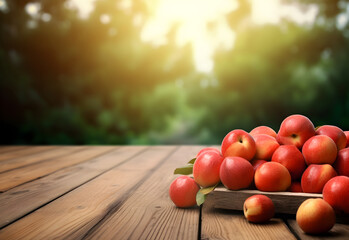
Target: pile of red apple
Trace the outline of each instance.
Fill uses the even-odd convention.
[[[221,145],[221,150],[214,148],[204,148],[198,152],[192,166],[193,178],[186,176],[180,176],[172,182],[169,192],[171,199],[177,207],[190,207],[196,204],[196,198],[199,190],[215,186],[221,182],[227,189],[236,190],[251,188],[269,192],[284,191],[314,193],[322,193],[324,198],[309,199],[302,203],[297,212],[296,218],[299,226],[307,233],[322,233],[330,230],[335,222],[335,213],[349,214],[349,131],[342,131],[338,126],[326,125],[315,128],[310,119],[302,115],[292,115],[283,120],[277,134],[272,128],[265,126],[258,126],[248,133],[240,129],[236,129],[228,133],[224,138]],[[252,196],[244,201],[244,213],[247,219],[252,222],[261,222],[269,220],[274,214],[274,206],[271,200],[262,194]]]

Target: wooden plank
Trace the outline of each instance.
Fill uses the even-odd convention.
[[[348,240],[349,238],[349,227],[348,222],[344,223],[336,223],[334,226],[328,233],[319,235],[313,235],[305,234],[300,228],[297,223],[295,219],[289,218],[291,219],[287,219],[287,222],[289,226],[292,230],[300,239],[309,240]]]
[[[45,147],[35,154],[31,154],[26,151],[25,155],[21,154],[18,157],[4,160],[0,162],[0,173],[13,169],[21,167],[42,161],[47,160],[61,156],[73,153],[83,149],[87,147],[78,146],[80,147],[72,146],[68,146],[70,147],[57,147],[49,149],[43,150]],[[28,148],[30,149],[25,149],[28,150],[37,150],[34,148]]]
[[[40,179],[22,185],[12,189],[0,195],[0,223],[0,228],[10,223],[49,202],[68,192],[92,179],[113,167],[114,167],[138,153],[144,150],[147,147],[141,146],[133,146],[129,147],[116,148],[111,152],[109,152],[100,156],[97,156],[100,152],[95,150],[100,147],[91,147],[96,151],[96,157],[84,155],[92,160],[63,169]]]
[[[83,147],[71,147],[69,151],[63,146],[61,152],[57,148],[57,153],[59,157],[52,158],[48,160],[36,163],[19,168],[4,172],[0,174],[0,192],[8,190],[14,187],[27,182],[49,174],[63,168],[77,164],[97,155],[111,150],[115,147],[109,146],[102,146],[104,147],[92,148],[84,147],[84,150],[80,151]]]
[[[269,222],[262,224],[256,224],[250,223],[246,220],[241,211],[226,210],[214,208],[213,203],[210,199],[210,195],[208,195],[207,199],[202,208],[201,237],[203,239],[243,239],[250,240],[257,239],[255,240],[270,239],[296,239],[294,235],[289,230],[286,224],[281,219],[275,218],[271,219]]]
[[[100,223],[90,230],[85,239],[168,239],[198,239],[198,234],[200,209],[196,207],[188,209],[180,209],[175,207],[168,195],[168,190],[171,183],[177,176],[173,176],[173,170],[177,167],[181,166],[193,157],[202,147],[185,146],[176,151],[173,155],[169,157],[165,163],[158,169],[119,207],[112,210]]]
[[[15,146],[4,145],[0,146],[0,154],[9,152],[14,151],[20,150],[22,149],[29,148],[29,146]]]
[[[166,147],[149,147],[147,150],[126,162],[112,169],[72,191],[8,226],[0,230],[0,239],[75,239],[80,238],[87,233],[90,228],[100,221],[106,213],[116,206],[121,204],[127,197],[129,193],[136,189],[137,185],[144,181],[152,171],[156,171],[157,166],[176,148],[168,146]]]
[[[275,206],[275,212],[278,213],[295,214],[298,208],[302,202],[309,198],[322,198],[322,194],[301,193],[285,192],[264,192],[256,190],[243,190],[233,191],[229,190],[224,187],[217,187],[214,192],[211,193],[211,198],[213,202],[214,207],[218,208],[236,210],[242,210],[244,201],[250,196],[258,194],[262,194],[268,196],[273,202]]]
[[[13,159],[14,158],[18,158],[33,154],[46,151],[57,147],[53,146],[34,146],[32,147],[27,147],[23,148],[13,151],[2,153],[0,155],[0,161],[4,161]]]

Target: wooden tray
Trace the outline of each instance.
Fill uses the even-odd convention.
[[[322,194],[299,193],[287,192],[264,192],[256,190],[241,190],[235,191],[229,190],[223,187],[217,187],[214,191],[207,195],[207,201],[212,201],[213,206],[216,208],[236,210],[243,210],[243,205],[245,200],[252,195],[261,194],[268,196],[273,202],[275,206],[275,212],[277,213],[296,214],[298,208],[302,202],[309,198],[322,198]]]

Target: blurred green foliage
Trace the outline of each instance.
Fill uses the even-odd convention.
[[[194,67],[190,45],[179,48],[174,41],[174,29],[168,36],[170,40],[168,44],[158,47],[140,40],[140,26],[135,26],[133,22],[135,15],[149,11],[142,0],[133,1],[133,6],[128,12],[117,8],[114,0],[100,0],[95,2],[95,8],[88,19],[80,19],[77,11],[65,7],[65,1],[35,1],[41,3],[40,13],[49,13],[51,17],[49,21],[34,19],[25,12],[25,5],[32,1],[7,1],[8,9],[0,12],[0,60],[1,144],[219,144],[226,133],[235,128],[241,128],[249,131],[258,125],[269,125],[277,131],[282,120],[290,114],[299,113],[308,116],[315,125],[330,124],[349,130],[349,25],[339,28],[335,22],[338,16],[349,9],[347,1],[297,1],[302,5],[316,4],[320,10],[312,27],[301,26],[285,19],[280,24],[253,25],[237,30],[235,46],[231,51],[217,51],[214,57],[215,66],[212,74],[198,73]],[[250,11],[248,1],[239,1],[242,8],[228,16],[231,27],[236,29]],[[101,13],[112,16],[110,23],[104,25],[100,20]],[[35,27],[29,27],[28,23],[36,23]]]

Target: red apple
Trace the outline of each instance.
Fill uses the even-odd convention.
[[[335,213],[333,209],[327,202],[320,198],[306,199],[299,207],[296,214],[296,220],[299,226],[305,233],[312,234],[316,234],[325,233],[329,231],[333,227],[335,223]]]
[[[287,168],[290,173],[292,180],[296,180],[300,178],[302,175],[306,167],[305,160],[302,154],[298,148],[294,145],[282,145],[278,148],[277,148],[272,157],[271,161],[274,162],[278,162]]]
[[[208,150],[206,151],[201,153],[197,158],[193,166],[193,175],[194,179],[200,186],[205,187],[213,186],[219,182],[220,182],[220,179],[219,174],[221,163],[222,165],[223,158],[219,152],[217,151],[212,150]]]
[[[325,125],[320,127],[316,130],[316,134],[319,135],[325,135],[330,137],[335,143],[337,147],[338,151],[346,147],[347,141],[346,135],[345,134],[339,127],[330,125]]]
[[[276,138],[277,135],[275,131],[271,128],[267,126],[259,126],[255,128],[250,131],[250,135],[253,136],[259,134],[266,134],[271,136],[275,138]]]
[[[222,154],[219,152],[221,151],[216,148],[210,147],[206,147],[202,149],[197,153],[196,158],[202,153],[208,151],[214,151],[220,154]]]
[[[324,186],[329,180],[337,175],[336,171],[334,169],[331,165],[327,164],[317,165],[319,164],[310,164],[304,172],[301,179],[301,184],[303,191],[303,192],[310,193],[321,193]]]
[[[301,185],[301,183],[299,182],[292,182],[290,188],[289,187],[288,191],[293,192],[303,192]]]
[[[281,124],[279,131],[277,135],[277,140],[280,144],[285,145],[294,145],[299,148],[301,148],[306,141],[311,137],[315,135],[315,129],[313,124],[310,120],[310,119],[302,115],[292,115],[283,120]]]
[[[249,162],[252,164],[252,165],[254,169],[255,172],[257,168],[262,164],[267,162],[266,160],[258,159],[254,159]]]
[[[263,191],[284,191],[288,189],[291,184],[291,177],[289,172],[286,167],[285,167],[279,163],[275,162],[268,162],[259,166],[256,171],[255,174],[254,178],[255,184],[258,190]]]
[[[252,164],[254,171],[255,172],[258,167],[263,164],[267,162],[266,160],[258,159],[254,159],[249,162]],[[256,189],[254,181],[254,178],[251,185],[251,186],[252,189]]]
[[[271,135],[261,134],[257,134],[252,137],[254,138],[256,145],[256,151],[255,158],[258,159],[270,160],[272,156],[276,149],[280,146],[279,144],[274,137],[269,136]]]
[[[349,178],[349,148],[347,148],[340,150],[338,153],[337,158],[334,164],[334,167],[338,174],[341,175],[348,176]]]
[[[327,202],[336,210],[341,212],[342,211],[347,214],[349,214],[349,177],[345,176],[337,176],[328,181],[325,185],[323,189],[323,199]]]
[[[199,190],[200,189],[198,185],[193,179],[188,176],[180,176],[174,180],[171,184],[169,190],[169,194],[171,199],[176,206],[182,208],[190,207],[196,205],[196,195]]]
[[[346,146],[347,147],[349,147],[349,131],[344,131],[344,132],[346,136],[347,141]]]
[[[223,162],[220,169],[220,177],[221,181],[225,187],[231,190],[236,190],[245,188],[249,187],[252,182],[254,174],[254,170],[250,162],[243,158],[239,157],[226,157],[223,161]]]
[[[249,222],[259,223],[268,221],[274,216],[275,208],[273,203],[271,199],[267,196],[258,194],[259,195],[254,195],[246,199],[243,206],[244,215]]]
[[[256,152],[256,145],[254,140],[252,136],[248,133],[243,130],[239,129],[237,129],[228,133],[225,137],[222,142],[221,149],[221,151],[224,157],[232,156],[236,156],[244,158],[248,160],[251,160],[254,156]]]
[[[329,137],[325,135],[317,135],[307,140],[302,149],[302,152],[304,156],[305,160],[308,165],[313,164],[333,164],[336,159],[337,155],[337,147],[333,140]]]

